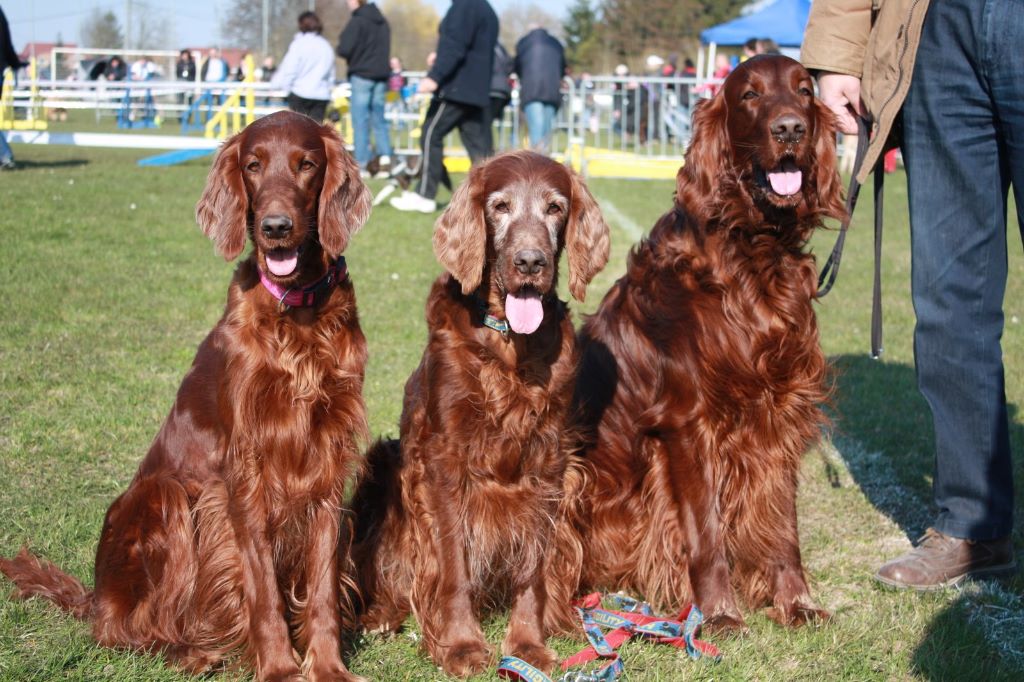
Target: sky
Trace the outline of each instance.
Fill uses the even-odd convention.
[[[80,43],[79,27],[96,6],[103,11],[114,11],[123,27],[128,0],[0,0],[0,4],[10,24],[13,42],[19,52],[27,42],[56,42],[59,35],[67,43]],[[174,45],[187,46],[215,45],[219,43],[219,29],[225,12],[234,5],[234,0],[131,0],[133,13],[150,11],[171,13],[174,27]],[[531,0],[553,14],[561,15],[572,0]],[[498,13],[517,2],[517,0],[490,0]],[[443,14],[450,5],[450,0],[425,0]],[[386,15],[388,0],[379,0],[380,6]]]

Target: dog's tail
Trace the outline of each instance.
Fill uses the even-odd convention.
[[[398,628],[409,612],[408,596],[411,578],[406,567],[408,546],[404,541],[407,530],[402,507],[401,478],[402,454],[399,440],[381,440],[372,445],[366,455],[366,469],[357,486],[351,505],[355,520],[352,554],[359,582],[359,590],[362,601],[360,612],[363,628],[372,631],[392,631]]]
[[[51,563],[35,556],[24,547],[13,559],[0,558],[0,571],[16,585],[15,595],[20,598],[41,597],[47,599],[79,619],[88,620],[92,614],[93,592],[87,589],[81,581],[63,571]]]

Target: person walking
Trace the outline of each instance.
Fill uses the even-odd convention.
[[[1007,276],[1007,196],[1011,185],[1016,199],[1018,229],[1024,229],[1024,189],[1024,61],[1012,57],[1024,42],[1024,16],[1018,0],[896,0],[879,4],[870,0],[816,0],[812,5],[801,54],[804,65],[817,72],[821,100],[836,113],[842,133],[857,133],[855,114],[871,116],[871,140],[858,177],[863,183],[882,155],[899,114],[902,121],[902,150],[907,175],[911,234],[912,296],[915,311],[914,354],[919,388],[931,408],[936,439],[933,490],[938,516],[913,550],[881,566],[874,578],[888,586],[926,590],[957,584],[967,577],[1013,572],[1016,566],[1011,538],[1014,498],[1001,340],[1004,322],[1002,306]]]
[[[426,77],[418,83],[418,93],[434,95],[424,120],[421,138],[423,147],[419,185],[415,191],[406,191],[388,202],[397,210],[430,213],[438,210],[435,199],[439,183],[446,173],[443,164],[443,139],[457,126],[462,142],[474,165],[492,153],[492,137],[490,127],[490,89],[495,45],[498,34],[498,18],[487,0],[452,0],[451,6],[440,23],[438,44],[435,57]]]
[[[341,33],[336,51],[338,56],[346,60],[351,91],[351,108],[355,158],[363,177],[368,177],[367,166],[371,159],[370,133],[372,128],[374,148],[377,154],[381,174],[386,178],[390,167],[392,151],[385,111],[388,82],[391,72],[389,60],[391,43],[389,24],[376,5],[365,0],[346,0],[352,17]]]
[[[11,36],[8,22],[1,7],[0,9],[0,91],[2,91],[5,69],[10,68],[16,75],[18,70],[29,64],[22,61],[15,50]],[[0,170],[13,170],[17,168],[13,152],[6,139],[4,132],[0,129]]]
[[[335,53],[329,42],[321,36],[322,25],[318,16],[313,11],[305,11],[298,16],[298,30],[271,81],[272,87],[288,92],[287,101],[290,110],[306,115],[318,122],[323,122],[335,80]]]
[[[556,114],[562,100],[561,87],[566,68],[564,49],[560,42],[541,26],[535,26],[516,43],[515,71],[520,81],[520,99],[527,125],[530,148],[545,154],[550,151],[552,133]]]

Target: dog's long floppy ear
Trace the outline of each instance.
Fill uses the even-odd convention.
[[[814,113],[814,163],[815,171],[812,178],[811,188],[813,195],[808,199],[814,205],[810,208],[827,216],[841,220],[845,219],[846,213],[841,180],[837,166],[836,141],[836,119],[831,110],[816,98]]]
[[[585,300],[586,287],[592,279],[608,262],[610,247],[610,238],[609,229],[595,200],[580,176],[573,171],[569,170],[572,183],[572,197],[565,235],[566,249],[569,267],[569,289],[573,297],[581,302]]]
[[[326,125],[320,129],[326,156],[327,165],[319,201],[318,226],[319,241],[326,252],[334,258],[343,253],[351,237],[365,224],[371,211],[372,195],[359,176],[359,168],[345,149],[341,138],[333,127]]]
[[[721,200],[718,190],[723,176],[731,167],[733,160],[727,129],[727,114],[723,88],[711,99],[697,102],[692,118],[692,136],[685,155],[685,162],[677,174],[676,200],[695,216],[705,221],[714,213]]]
[[[435,223],[432,242],[436,258],[455,278],[461,285],[463,293],[467,295],[475,291],[481,282],[485,259],[487,231],[483,197],[479,196],[483,190],[483,174],[485,166],[477,166],[471,169],[469,176],[456,190],[448,206]]]
[[[247,231],[248,199],[239,164],[239,147],[244,131],[227,140],[218,153],[209,173],[203,194],[196,206],[196,220],[206,236],[212,240],[218,253],[230,261],[239,255],[245,246]]]

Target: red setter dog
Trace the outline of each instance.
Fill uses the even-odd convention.
[[[259,120],[229,140],[219,152],[197,208],[197,220],[226,260],[240,255],[249,234],[255,248],[235,271],[223,317],[199,348],[170,413],[129,486],[107,511],[96,556],[94,590],[24,550],[13,560],[0,560],[0,569],[18,586],[21,596],[43,596],[90,623],[100,645],[162,652],[175,666],[194,672],[204,671],[229,656],[240,656],[260,680],[355,680],[342,663],[339,649],[344,610],[354,617],[349,598],[351,569],[347,544],[339,545],[343,489],[358,464],[367,433],[362,388],[367,345],[358,323],[354,292],[339,254],[368,217],[371,199],[337,133],[302,115],[284,111]]]
[[[357,520],[354,556],[367,609],[362,621],[368,629],[395,630],[412,609],[421,627],[426,651],[446,672],[463,677],[483,670],[492,658],[477,616],[479,609],[511,605],[511,623],[501,650],[549,670],[557,657],[545,644],[546,597],[543,582],[543,561],[551,535],[567,458],[564,422],[569,410],[577,364],[574,333],[566,305],[556,297],[557,265],[562,248],[567,252],[570,293],[582,301],[586,285],[608,260],[609,231],[590,193],[576,174],[539,153],[519,152],[500,155],[473,169],[436,225],[433,249],[447,271],[434,283],[426,305],[429,339],[420,364],[406,384],[399,442],[379,444],[368,456],[369,473],[352,501]]]
[[[558,545],[570,555],[551,564],[558,568],[548,589],[554,599],[566,602],[579,587],[636,590],[663,609],[677,610],[692,599],[704,612],[711,630],[745,627],[733,590],[751,607],[770,606],[769,617],[793,626],[827,614],[812,602],[802,568],[797,529],[796,500],[799,460],[827,423],[820,406],[828,399],[827,364],[820,346],[812,303],[816,296],[816,267],[805,243],[826,216],[840,218],[844,212],[837,173],[832,116],[814,97],[811,77],[796,60],[778,56],[753,58],[736,68],[715,98],[701,103],[694,113],[694,135],[677,179],[675,206],[630,253],[627,270],[580,331],[581,364],[574,402],[584,442],[581,477],[565,477],[578,494],[568,496],[571,522],[560,526]]]

